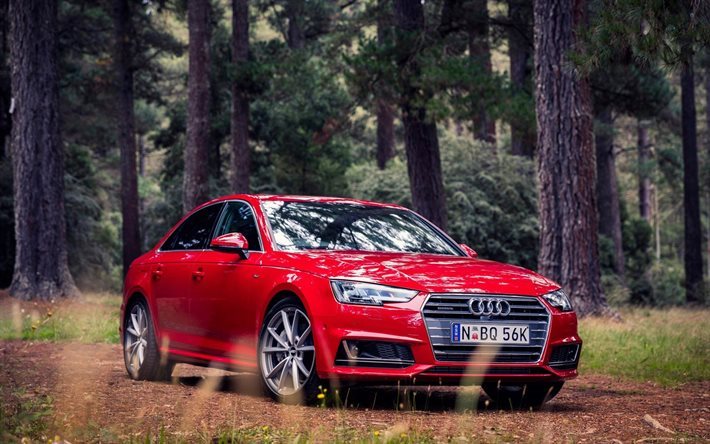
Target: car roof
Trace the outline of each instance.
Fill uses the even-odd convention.
[[[372,206],[395,208],[404,209],[401,205],[382,203],[364,200],[340,197],[316,196],[288,195],[245,194],[235,194],[231,195],[222,196],[211,201],[212,202],[240,199],[245,199],[245,198],[262,202],[267,201],[305,202],[324,203],[345,203]]]

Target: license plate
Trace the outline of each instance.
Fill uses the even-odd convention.
[[[456,343],[477,343],[500,344],[529,344],[529,325],[484,324],[467,324],[453,323],[451,326],[451,342]]]

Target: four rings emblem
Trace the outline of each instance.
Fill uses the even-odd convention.
[[[506,316],[510,313],[511,309],[509,302],[501,299],[483,298],[471,298],[469,301],[469,307],[472,314],[480,316]]]

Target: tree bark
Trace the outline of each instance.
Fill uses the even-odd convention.
[[[692,303],[702,301],[703,283],[702,239],[699,202],[698,163],[696,125],[695,93],[694,82],[693,59],[691,49],[687,46],[682,49],[684,55],[681,74],[681,101],[682,135],[684,175],[684,218],[685,234],[684,253],[686,301]]]
[[[615,161],[613,130],[613,120],[611,110],[607,108],[600,111],[597,116],[598,127],[596,132],[595,139],[597,162],[597,181],[596,188],[599,219],[599,233],[612,240],[614,249],[614,271],[621,280],[625,281],[625,273],[620,208]]]
[[[236,80],[232,84],[231,134],[232,154],[231,160],[232,164],[232,175],[231,188],[234,193],[248,193],[251,169],[251,155],[248,138],[249,118],[249,101],[246,89]],[[249,5],[248,0],[232,0],[232,62],[237,69],[243,68],[248,61],[249,51]]]
[[[436,123],[426,115],[426,109],[414,104],[417,92],[415,80],[420,70],[415,57],[405,51],[413,49],[407,43],[414,36],[424,31],[424,14],[422,5],[419,1],[403,0],[395,0],[394,5],[395,22],[398,29],[398,43],[400,55],[397,61],[400,72],[406,74],[401,113],[405,136],[405,147],[408,164],[408,173],[414,210],[444,230],[447,223],[445,195],[441,170],[440,153]]]
[[[532,39],[532,33],[529,29],[532,15],[532,10],[529,0],[508,0],[508,18],[511,25],[508,30],[508,36],[511,83],[516,92],[528,91],[531,86],[531,79],[532,71],[530,67],[532,59],[532,49],[530,43]],[[532,130],[517,122],[511,122],[511,151],[513,155],[525,156],[532,158],[535,152],[536,136],[534,128]]]
[[[468,38],[469,42],[469,55],[472,62],[481,66],[483,72],[488,76],[492,75],[492,69],[489,36],[489,15],[487,5],[487,0],[473,0],[472,5],[473,10],[468,15],[469,17],[467,25]],[[492,119],[483,105],[479,105],[479,108],[475,114],[473,122],[475,139],[485,141],[489,143],[495,144],[496,140],[496,135],[495,120]]]
[[[139,205],[135,135],[134,101],[133,94],[133,75],[131,41],[133,33],[129,5],[127,0],[114,0],[114,60],[116,76],[116,108],[117,140],[119,144],[120,152],[122,228],[122,251],[123,275],[127,273],[131,263],[141,254],[141,246],[139,212]]]
[[[600,284],[600,269],[598,251],[597,214],[595,191],[595,155],[592,138],[591,97],[589,82],[574,69],[567,55],[579,45],[576,29],[586,21],[586,2],[582,0],[534,0],[535,35],[536,107],[538,135],[538,169],[540,204],[540,249],[538,266],[541,273],[557,281],[569,294],[579,315],[599,314],[609,309]]]
[[[648,163],[651,157],[650,152],[650,144],[648,134],[648,128],[646,124],[639,120],[637,126],[637,145],[639,176],[638,175],[639,189],[639,211],[642,218],[651,223],[651,181],[648,172]]]
[[[10,79],[4,75],[9,62],[8,57],[8,35],[9,25],[8,8],[9,4],[8,0],[0,0],[0,159],[2,161],[9,152],[10,137],[11,131],[11,117],[8,111],[10,103]]]
[[[376,156],[377,164],[379,169],[384,169],[387,163],[395,154],[394,123],[394,113],[390,99],[381,93],[376,99],[377,115],[377,148]],[[390,10],[389,0],[378,0],[377,39],[380,46],[387,44],[391,38],[391,25],[389,20]]]
[[[9,7],[10,25],[12,88],[15,104],[13,113],[12,140],[13,183],[16,250],[14,272],[9,294],[22,299],[50,299],[77,295],[78,291],[68,268],[64,203],[64,155],[60,133],[58,104],[57,3],[40,0],[12,0]]]
[[[210,122],[210,43],[210,0],[188,0],[189,53],[187,141],[184,159],[183,211],[187,212],[209,199],[208,178],[209,144]]]
[[[287,40],[287,44],[290,49],[295,50],[302,49],[305,45],[305,38],[303,26],[304,0],[288,0],[286,6],[286,13],[288,21]]]
[[[706,144],[708,164],[706,167],[706,172],[710,167],[710,68],[705,70],[705,81],[706,103],[705,101],[706,109]],[[708,282],[710,279],[710,221],[707,226],[706,237],[706,253],[707,275]],[[707,206],[709,212],[710,210],[710,188],[707,192]]]

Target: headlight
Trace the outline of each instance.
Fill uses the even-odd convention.
[[[410,290],[363,282],[359,282],[342,280],[331,280],[331,286],[336,300],[342,303],[366,305],[381,305],[392,302],[409,302],[418,292],[414,290]]]
[[[571,311],[573,310],[572,306],[565,292],[561,289],[549,293],[544,295],[543,294],[543,298],[553,306],[564,312]]]

